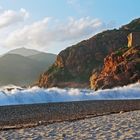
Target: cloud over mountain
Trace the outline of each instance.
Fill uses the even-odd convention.
[[[38,21],[34,20],[33,19],[33,15],[29,17],[30,13],[25,9],[22,8],[18,10],[6,10],[2,9],[0,12],[0,48],[3,49],[10,49],[22,47],[32,48],[44,50],[48,50],[53,53],[53,50],[61,50],[70,45],[80,41],[81,40],[88,38],[96,33],[113,26],[114,28],[114,24],[106,23],[105,23],[101,20],[96,18],[86,17],[84,16],[80,18],[69,17],[64,19],[61,19],[53,17],[47,17],[47,16],[42,19],[38,19]],[[70,3],[73,2],[74,1],[70,1]],[[54,52],[57,53],[56,51]]]
[[[8,26],[22,21],[28,17],[29,17],[29,13],[24,9],[22,7],[19,11],[9,10],[5,10],[1,12],[3,13],[0,13],[0,28],[3,28]]]
[[[97,19],[93,19],[89,17],[85,17],[78,19],[70,18],[66,21],[60,22],[62,21],[56,21],[55,19],[48,17],[47,17],[42,20],[35,22],[29,25],[24,25],[24,27],[16,30],[12,32],[8,35],[6,40],[2,43],[7,47],[19,47],[28,46],[26,47],[40,48],[45,47],[49,45],[54,42],[63,42],[61,43],[68,41],[79,40],[83,38],[87,37],[94,34],[99,31],[107,27],[109,25],[104,24],[101,20]]]

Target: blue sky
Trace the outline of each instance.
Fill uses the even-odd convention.
[[[133,19],[140,17],[139,12],[140,14],[140,7],[139,9],[140,1],[138,0],[0,0],[0,49],[2,53],[14,48],[23,47],[31,48],[53,53],[59,53],[63,49],[82,40],[82,39],[86,39],[101,31],[108,29],[114,28],[118,28],[120,26],[129,22]]]

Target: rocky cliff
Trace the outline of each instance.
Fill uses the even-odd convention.
[[[125,48],[119,49],[118,51],[114,52],[110,55],[105,58],[104,61],[104,65],[101,71],[100,72],[96,72],[91,76],[90,81],[91,88],[96,90],[102,88],[100,89],[110,88],[118,86],[121,86],[136,82],[140,80],[140,46],[135,46],[137,47]]]
[[[127,46],[127,36],[131,31],[131,29],[137,29],[137,25],[140,25],[140,19],[137,19],[126,25],[117,30],[117,29],[105,31],[96,35],[91,38],[87,40],[85,40],[64,50],[59,53],[55,62],[50,68],[50,69],[41,75],[37,84],[40,87],[51,87],[55,86],[62,87],[66,87],[77,85],[78,87],[82,85],[86,86],[89,85],[89,79],[92,73],[98,69],[102,67],[104,60],[105,57],[109,54],[125,46]]]

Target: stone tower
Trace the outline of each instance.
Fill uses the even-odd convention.
[[[128,38],[128,47],[140,46],[140,32],[133,32],[129,34],[127,38]]]

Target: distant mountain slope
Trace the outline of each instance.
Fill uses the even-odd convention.
[[[62,87],[68,87],[70,86],[66,83],[72,83],[73,81],[73,84],[78,83],[87,83],[89,86],[89,79],[93,72],[99,69],[103,66],[104,58],[112,52],[116,51],[120,48],[127,46],[127,38],[128,34],[134,30],[136,30],[140,29],[140,19],[135,19],[137,20],[134,20],[128,24],[123,26],[119,29],[109,30],[105,31],[94,36],[87,40],[85,40],[77,44],[67,48],[59,53],[55,62],[46,72],[42,74],[38,81],[38,86],[43,87],[51,87],[55,86]]]
[[[32,59],[36,60],[44,64],[46,64],[47,67],[51,66],[53,61],[54,63],[56,59],[56,55],[55,54],[47,53],[39,53],[34,55],[28,56],[28,57]]]
[[[42,66],[38,65],[37,61],[30,59],[20,55],[14,54],[7,54],[0,58],[0,85],[11,84],[22,85],[26,85],[30,83],[36,79],[38,75],[37,73],[39,73],[41,68],[42,69],[43,69]]]
[[[26,86],[31,84],[35,82],[41,73],[45,71],[49,67],[53,64],[56,58],[56,55],[52,54],[42,53],[38,51],[33,51],[29,49],[28,51],[28,55],[31,54],[33,55],[24,57],[24,53],[22,55],[16,54],[15,55],[16,51],[15,50],[11,51],[13,53],[8,53],[0,57],[0,86],[9,84],[13,84],[21,86],[27,85]],[[19,53],[24,52],[28,49],[24,49],[22,48],[21,50],[16,53]],[[20,51],[23,50],[25,50],[24,51]],[[36,52],[37,54],[34,53]]]
[[[7,53],[10,54],[18,54],[23,56],[27,56],[39,54],[40,52],[36,50],[24,48],[18,48],[13,50],[12,50]]]

